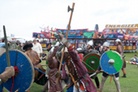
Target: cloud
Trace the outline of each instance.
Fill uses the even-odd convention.
[[[99,24],[100,31],[101,30],[102,30],[106,24],[136,24],[138,19],[137,6],[138,1],[136,0],[1,0],[0,3],[1,8],[0,9],[0,21],[1,19],[0,25],[0,29],[2,32],[2,26],[5,25],[7,30],[7,35],[14,34],[20,36],[27,37],[31,37],[32,36],[32,32],[40,32],[41,28],[39,27],[46,27],[48,26],[56,28],[66,28],[68,24],[70,15],[70,12],[67,12],[67,7],[68,5],[72,6],[72,3],[75,2],[75,8],[73,14],[71,25],[72,30],[73,29],[77,28],[78,29],[83,28],[94,29],[95,25],[95,24]]]

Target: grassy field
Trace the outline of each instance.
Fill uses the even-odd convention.
[[[137,87],[138,83],[138,67],[135,66],[137,65],[132,65],[128,63],[127,62],[127,66],[126,70],[127,74],[127,78],[123,78],[121,77],[122,75],[122,71],[120,71],[120,79],[121,91],[124,92],[138,92],[138,85]],[[117,92],[116,89],[113,79],[110,83],[110,77],[107,77],[109,78],[105,81],[107,82],[105,83],[103,92]],[[33,92],[41,92],[43,87],[44,86],[41,86],[35,83],[33,83],[33,84],[30,91]],[[138,53],[125,53],[126,59],[127,61],[131,60],[129,59],[135,55],[133,54],[138,54]],[[100,79],[101,82],[101,74],[98,74],[98,78]],[[44,64],[45,64],[45,61],[41,62]]]
[[[138,67],[135,66],[137,65],[132,65],[128,63],[127,62],[127,66],[126,70],[127,74],[127,78],[123,78],[121,77],[122,75],[122,71],[120,71],[120,79],[121,91],[124,92],[138,92],[138,86],[137,88],[138,82]],[[116,92],[116,88],[113,79],[110,83],[110,77],[108,77],[108,79],[106,81],[103,92]],[[41,91],[43,87],[39,85],[38,85],[35,83],[34,83],[31,88],[31,92],[41,92]],[[128,62],[132,56],[133,57],[135,54],[138,54],[138,53],[126,53],[125,54],[126,57],[125,58]],[[98,77],[101,81],[101,74],[99,74]]]

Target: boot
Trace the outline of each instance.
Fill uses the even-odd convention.
[[[98,91],[98,92],[102,92],[104,86],[105,80],[106,82],[107,77],[102,76],[102,79],[100,87]]]
[[[48,91],[48,82],[46,82],[46,83],[43,87],[42,92],[46,92],[47,89]]]
[[[122,69],[123,75],[123,76],[121,77],[126,78],[126,72],[125,68]]]
[[[126,78],[126,74],[122,74],[124,75],[121,77]]]
[[[117,90],[117,92],[121,92],[120,84],[119,80],[119,76],[117,79],[114,75],[114,80]]]

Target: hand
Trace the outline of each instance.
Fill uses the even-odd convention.
[[[101,73],[104,71],[102,70],[96,70],[96,74]]]
[[[56,42],[55,46],[59,46],[61,44],[58,42]]]
[[[50,50],[50,51],[48,52],[53,53],[54,49],[54,45]]]
[[[101,70],[96,70],[95,72],[97,75],[100,71]]]
[[[69,44],[66,38],[64,38],[64,35],[60,33],[58,33],[61,39],[61,41],[64,45],[68,47],[69,45]]]
[[[57,71],[56,76],[55,74],[56,78],[60,78],[61,76],[61,72],[59,71]]]
[[[67,39],[66,38],[62,38],[62,42],[65,46],[67,43]]]
[[[64,35],[62,33],[58,33],[58,34],[62,40],[64,37]]]

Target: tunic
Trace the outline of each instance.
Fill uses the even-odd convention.
[[[69,69],[69,73],[71,73],[73,76],[74,77],[75,81],[76,79],[80,81],[78,82],[82,81],[84,84],[86,88],[86,92],[96,92],[96,88],[94,84],[89,76],[90,75],[86,72],[88,72],[85,66],[81,61],[76,50],[68,48],[68,50],[69,54],[72,59],[70,62],[72,62],[73,62],[74,66],[75,67],[70,67],[68,64],[69,62],[65,62],[68,63],[66,64]],[[73,74],[74,74],[74,72],[75,70],[77,74],[76,75],[74,75]],[[76,76],[77,75],[77,77],[79,78],[76,78]]]
[[[48,85],[48,92],[55,92],[60,91],[61,92],[62,90],[61,80],[58,80],[57,82],[56,74],[58,71],[59,63],[55,57],[57,50],[58,52],[58,47],[55,47],[53,52],[49,54],[48,59],[48,66],[50,69],[48,72],[49,85],[48,83],[49,87]]]

